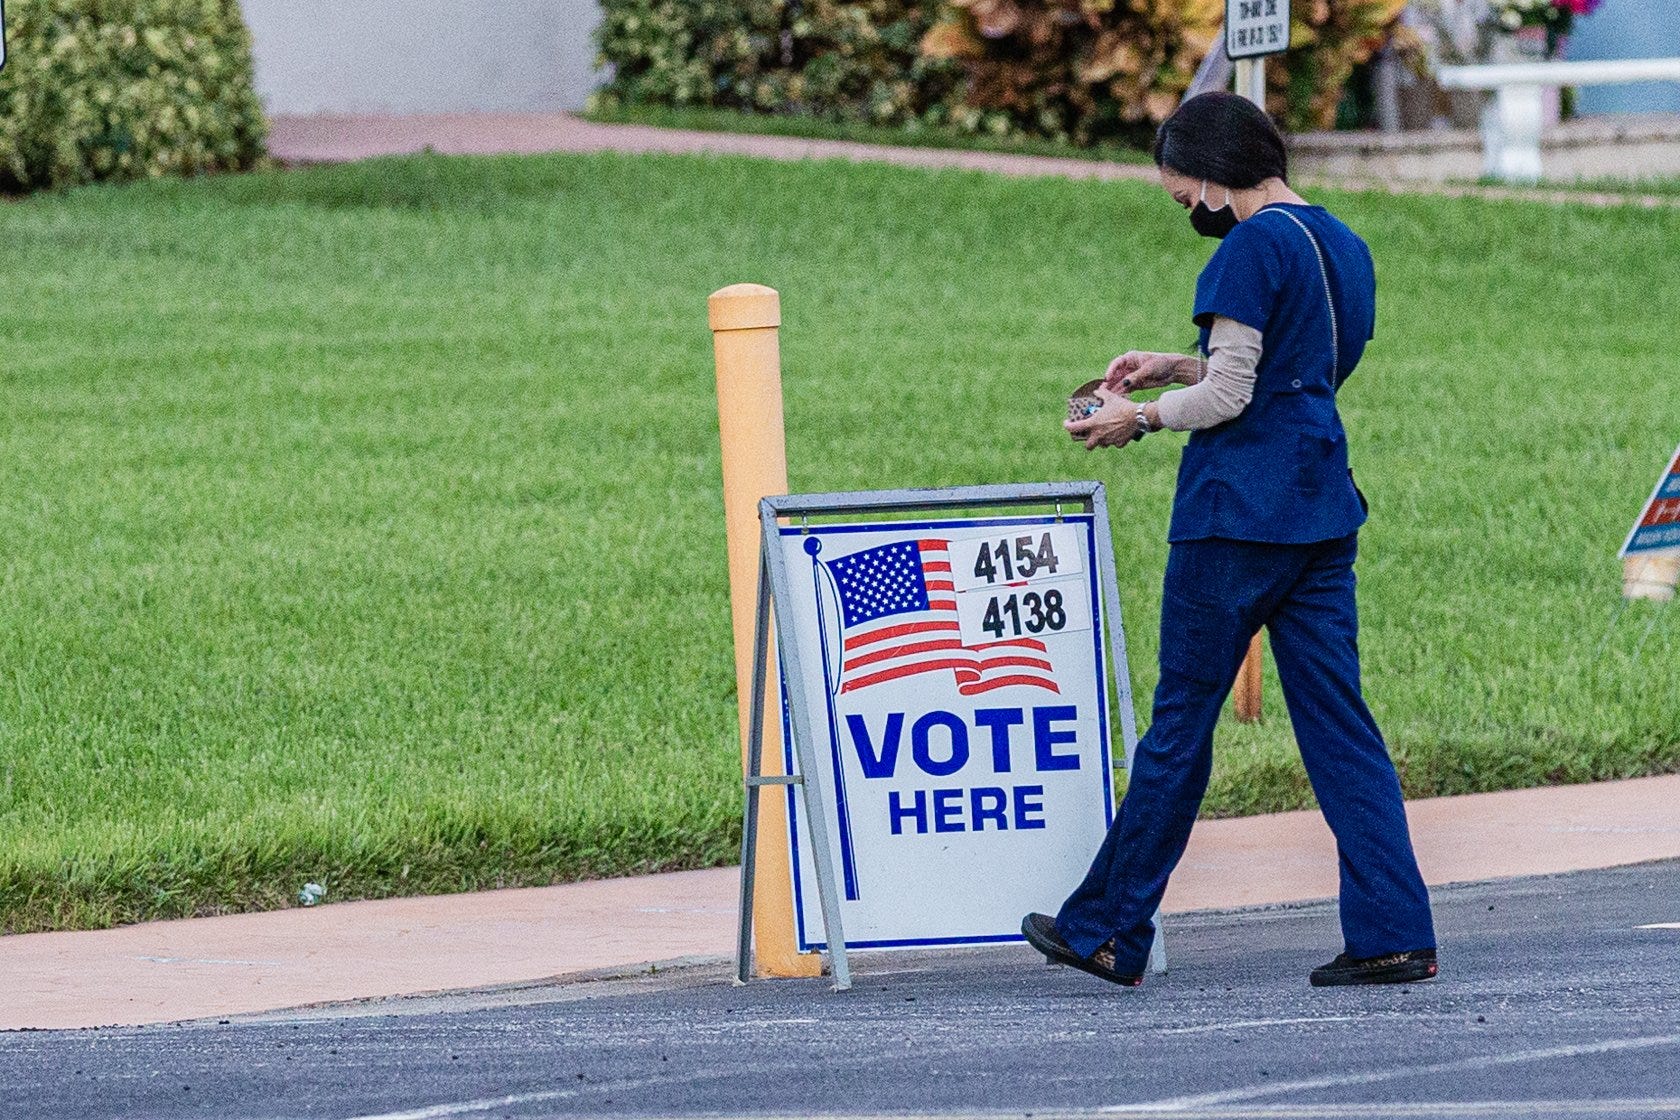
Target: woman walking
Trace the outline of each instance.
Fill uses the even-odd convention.
[[[1232,93],[1209,93],[1187,100],[1160,129],[1153,149],[1162,184],[1203,236],[1223,239],[1197,280],[1193,318],[1200,330],[1199,357],[1132,351],[1110,363],[1098,413],[1066,426],[1087,448],[1122,447],[1162,427],[1193,432],[1180,463],[1164,586],[1158,684],[1151,726],[1139,745],[1121,809],[1084,880],[1055,915],[1028,914],[1022,932],[1045,956],[1122,985],[1140,984],[1169,874],[1183,854],[1210,776],[1214,726],[1254,633],[1266,626],[1295,735],[1317,800],[1338,844],[1343,952],[1310,976],[1312,985],[1414,982],[1436,975],[1435,937],[1427,892],[1412,850],[1398,777],[1361,691],[1353,565],[1366,503],[1353,482],[1335,396],[1373,335],[1375,282],[1369,249],[1345,224],[1289,189],[1283,138],[1262,110]],[[1131,392],[1184,385],[1145,405],[1128,399]]]

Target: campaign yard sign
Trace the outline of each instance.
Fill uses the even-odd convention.
[[[1093,515],[1061,515],[780,527],[779,535],[788,583],[781,643],[796,643],[815,734],[824,816],[840,887],[840,919],[848,948],[883,948],[1017,941],[1025,912],[1054,911],[1083,875],[1113,816],[1107,667]],[[789,789],[796,923],[800,950],[827,949],[803,802]],[[797,769],[791,727],[783,738],[789,774]]]
[[[1658,483],[1623,547],[1621,556],[1667,552],[1680,552],[1680,449],[1677,449],[1669,467]]]
[[[1259,57],[1286,51],[1290,44],[1290,0],[1226,0],[1226,51],[1229,58],[1235,60]]]

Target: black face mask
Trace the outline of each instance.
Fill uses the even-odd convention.
[[[1238,221],[1227,192],[1227,200],[1225,205],[1217,211],[1207,206],[1205,199],[1206,185],[1204,181],[1202,189],[1202,196],[1191,211],[1190,222],[1194,230],[1202,236],[1223,239],[1236,227]]]

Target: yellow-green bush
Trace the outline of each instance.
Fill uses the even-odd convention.
[[[1285,66],[1268,66],[1269,106],[1291,130],[1331,128],[1342,92],[1356,66],[1367,61],[1380,48],[1406,6],[1405,0],[1298,0],[1292,7],[1291,51],[1285,56]]]
[[[1218,40],[1224,13],[1222,0],[944,0],[944,13],[924,41],[922,52],[958,60],[962,74],[957,120],[982,118],[1001,130],[1087,140],[1113,136],[1143,138],[1178,105],[1204,55]],[[1292,6],[1291,50],[1268,66],[1270,110],[1292,131],[1329,127],[1353,69],[1380,47],[1405,5],[1405,0],[1297,0]]]
[[[1118,138],[1145,143],[1157,124],[1177,106],[1205,52],[1217,42],[1224,8],[1222,0],[605,0],[600,59],[614,68],[600,101],[724,108],[892,123],[920,121],[987,133],[1046,136],[1083,143]],[[1293,129],[1328,127],[1352,70],[1381,44],[1405,0],[1295,0],[1292,51],[1269,67],[1271,111]]]
[[[262,158],[266,126],[253,87],[249,37],[235,0],[6,0],[8,61],[0,76],[0,190],[18,191],[104,180],[120,180],[245,168]]]
[[[1109,0],[947,0],[942,17],[922,43],[923,53],[957,60],[964,74],[956,120],[983,118],[993,129],[1068,138],[1081,143],[1116,137],[1144,141],[1178,105],[1204,55],[1217,39],[1223,8],[1219,0],[1144,0],[1128,5]]]

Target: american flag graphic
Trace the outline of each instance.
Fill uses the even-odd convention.
[[[841,604],[842,652],[838,692],[843,694],[922,673],[953,671],[960,695],[969,696],[1022,684],[1058,692],[1044,642],[1028,637],[965,646],[961,637],[948,540],[927,539],[896,542],[860,551],[827,563]]]

